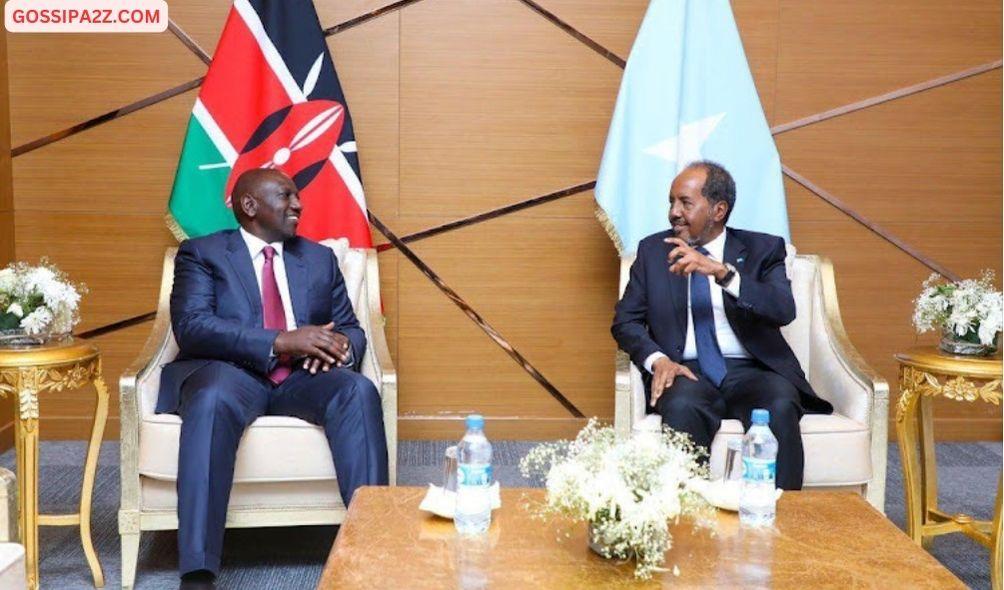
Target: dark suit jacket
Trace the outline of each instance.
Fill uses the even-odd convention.
[[[741,278],[739,298],[723,293],[724,310],[730,325],[739,341],[753,357],[791,382],[802,394],[803,408],[810,412],[831,413],[831,405],[817,396],[807,381],[797,359],[778,329],[794,320],[796,311],[789,280],[785,270],[785,244],[782,238],[766,234],[728,228],[723,259],[735,266]],[[680,362],[684,351],[688,321],[688,278],[668,272],[667,255],[675,246],[662,241],[674,234],[671,229],[647,237],[641,241],[623,297],[617,304],[611,331],[620,348],[628,353],[643,375],[649,374],[643,369],[645,359],[654,352],[662,352],[675,362]]]
[[[277,362],[271,355],[273,343],[279,331],[264,329],[261,296],[248,248],[238,230],[226,230],[182,242],[175,259],[174,283],[170,301],[172,329],[181,352],[176,360],[164,366],[156,412],[177,412],[182,384],[187,377],[210,360],[222,360],[263,376],[267,375]],[[334,330],[349,337],[356,371],[364,356],[366,339],[353,311],[335,255],[331,249],[304,238],[296,237],[284,242],[283,257],[293,312],[298,326],[334,324]]]

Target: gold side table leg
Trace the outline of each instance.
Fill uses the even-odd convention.
[[[1004,475],[999,482],[994,519],[991,534],[993,541],[992,545],[991,564],[991,572],[992,590],[1002,590],[1002,578],[1004,566],[1004,557],[1002,557],[1002,551],[1004,543],[1004,522],[1002,522],[1002,494],[1004,494]]]
[[[934,400],[921,396],[917,401],[919,420],[919,437],[921,464],[920,474],[922,499],[921,520],[922,524],[929,524],[931,511],[938,509],[938,489],[936,455],[933,430],[933,407]],[[929,550],[933,542],[933,536],[921,535],[921,543],[922,547]]]
[[[17,421],[17,470],[20,511],[19,516],[19,525],[20,539],[25,549],[25,558],[27,586],[30,590],[39,589],[38,560],[39,553],[38,536],[38,515],[37,486],[39,454],[38,449],[38,422],[36,418],[28,418],[21,416]]]
[[[922,514],[923,500],[921,478],[921,461],[918,455],[918,433],[919,428],[917,408],[918,394],[907,386],[901,370],[900,389],[901,396],[896,417],[896,428],[904,474],[904,484],[907,533],[916,543],[920,544],[923,519]]]
[[[80,531],[83,548],[86,558],[92,572],[95,587],[100,588],[104,586],[104,581],[102,569],[92,541],[91,528],[91,515],[93,491],[98,459],[108,413],[109,394],[105,383],[101,375],[100,364],[93,379],[96,395],[96,402],[91,434],[84,469],[80,505]]]

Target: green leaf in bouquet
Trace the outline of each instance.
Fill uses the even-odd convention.
[[[0,312],[0,330],[8,330],[20,328],[20,318],[12,313]]]

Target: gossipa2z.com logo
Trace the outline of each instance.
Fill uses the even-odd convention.
[[[4,10],[5,30],[15,33],[92,33],[115,32],[127,33],[146,32],[164,32],[168,26],[168,8],[165,0],[7,0]]]

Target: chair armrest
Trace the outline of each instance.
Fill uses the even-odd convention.
[[[397,373],[390,354],[385,332],[386,319],[383,313],[380,288],[377,250],[368,250],[367,255],[366,289],[369,320],[370,324],[368,332],[370,337],[369,350],[375,362],[375,370],[379,380],[385,431],[387,441],[390,484],[396,485],[398,396]]]
[[[851,342],[842,323],[832,264],[828,259],[820,258],[818,263],[822,305],[817,314],[825,330],[814,330],[812,337],[810,367],[812,373],[810,381],[819,394],[833,404],[836,412],[868,425],[879,417],[884,425],[887,419],[889,387],[887,381],[867,363]]]
[[[158,308],[151,331],[139,355],[124,371],[119,379],[120,401],[121,498],[122,497],[121,509],[138,509],[139,495],[138,458],[139,446],[139,425],[142,418],[142,404],[139,398],[144,384],[152,375],[160,364],[169,344],[170,332],[170,312],[169,301],[173,280],[174,257],[177,249],[172,247],[165,251]]]

